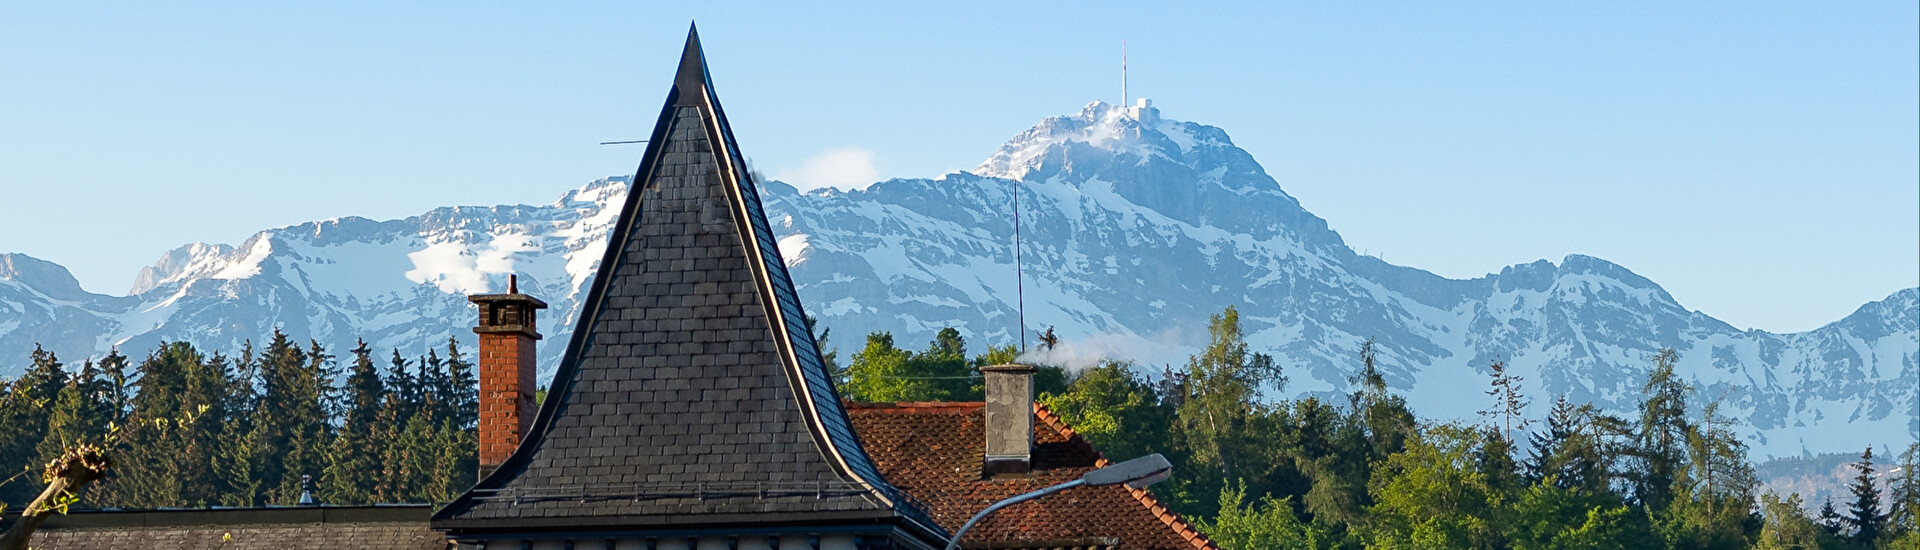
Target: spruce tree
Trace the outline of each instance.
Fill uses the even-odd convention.
[[[27,371],[18,379],[7,385],[6,395],[0,401],[0,432],[0,481],[12,481],[0,484],[0,504],[25,505],[41,491],[36,485],[38,468],[43,464],[38,461],[38,447],[47,433],[51,413],[61,389],[66,386],[68,377],[63,365],[54,353],[44,351],[38,345],[30,355],[31,363]]]
[[[477,426],[479,388],[475,367],[465,359],[465,355],[459,350],[457,338],[449,336],[447,344],[447,356],[445,361],[447,372],[447,385],[451,392],[443,398],[449,405],[451,427],[460,430],[471,430]]]
[[[182,473],[177,459],[184,451],[180,436],[180,425],[196,420],[189,415],[183,416],[189,364],[201,361],[196,350],[186,343],[162,343],[159,348],[149,353],[136,368],[136,391],[131,400],[130,422],[123,428],[119,465],[99,484],[95,500],[106,506],[133,508],[180,506]]]
[[[421,403],[421,385],[417,376],[408,370],[412,363],[402,357],[399,351],[394,349],[383,383],[390,396],[386,405],[395,408],[398,421],[403,422],[419,408]]]
[[[106,384],[100,379],[92,361],[86,361],[81,368],[56,395],[49,414],[47,429],[38,446],[35,464],[45,464],[60,457],[66,450],[84,444],[101,445],[111,419]]]
[[[128,357],[120,353],[118,349],[114,348],[96,364],[97,375],[107,394],[105,398],[109,416],[108,421],[111,426],[121,426],[125,424],[130,410],[135,389],[133,384],[135,373],[131,372],[131,366]]]
[[[380,447],[387,441],[377,433],[386,393],[378,368],[374,365],[368,345],[362,339],[351,352],[353,357],[342,400],[343,416],[330,450],[330,461],[326,475],[321,478],[320,488],[325,502],[339,504],[359,504],[373,502],[378,489],[375,477],[379,472],[379,460],[384,453]]]
[[[1875,476],[1872,447],[1868,446],[1863,452],[1859,461],[1855,463],[1856,475],[1849,488],[1853,498],[1843,519],[1852,529],[1851,541],[1864,548],[1870,548],[1879,537],[1884,528],[1886,517],[1881,511],[1880,501],[1881,495]]]
[[[229,412],[219,443],[221,460],[216,461],[215,469],[225,488],[218,502],[227,506],[257,506],[263,504],[267,487],[262,476],[266,473],[265,434],[255,429],[255,420],[258,407],[260,362],[250,340],[243,343],[240,355],[232,362],[228,371],[229,383],[224,401]]]
[[[267,503],[289,505],[296,501],[301,491],[301,475],[321,475],[325,472],[330,438],[329,407],[332,396],[330,358],[316,341],[304,350],[277,330],[259,359],[261,390],[253,416],[257,457],[278,457],[278,460],[263,460],[254,478],[263,490],[262,499]]]
[[[432,449],[435,455],[433,474],[424,497],[429,501],[442,502],[451,500],[473,485],[478,467],[477,440],[478,389],[472,366],[466,362],[456,339],[450,337],[447,344],[446,369],[446,386],[450,392],[442,397],[448,405],[446,409],[448,416],[438,423]]]
[[[1817,524],[1821,527],[1824,534],[1831,538],[1838,538],[1843,535],[1844,519],[1835,509],[1832,499],[1828,497],[1823,503],[1817,517]]]
[[[1529,483],[1539,483],[1551,477],[1558,488],[1579,490],[1591,496],[1608,492],[1612,476],[1609,465],[1611,453],[1599,431],[1600,427],[1596,421],[1599,415],[1591,404],[1576,406],[1560,395],[1549,411],[1545,431],[1536,433],[1530,437],[1531,449],[1525,468]]]

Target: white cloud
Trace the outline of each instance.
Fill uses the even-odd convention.
[[[874,153],[870,150],[855,146],[848,146],[824,151],[809,159],[798,169],[788,170],[775,174],[775,178],[789,183],[803,191],[827,187],[832,187],[847,190],[862,189],[876,182],[880,176],[874,164]]]

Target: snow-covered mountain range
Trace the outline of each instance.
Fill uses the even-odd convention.
[[[1207,315],[1236,305],[1254,349],[1273,354],[1291,379],[1287,393],[1342,391],[1355,368],[1359,342],[1374,337],[1391,385],[1408,395],[1418,413],[1441,418],[1470,418],[1486,404],[1487,364],[1499,357],[1521,376],[1538,412],[1557,394],[1622,411],[1636,400],[1652,354],[1663,347],[1680,350],[1680,371],[1739,421],[1757,458],[1858,450],[1868,444],[1905,446],[1919,429],[1920,288],[1899,291],[1819,329],[1793,334],[1743,331],[1679,304],[1655,283],[1602,259],[1578,255],[1511,266],[1484,277],[1459,281],[1356,253],[1321,219],[1304,209],[1219,127],[1162,119],[1154,109],[1093,103],[1076,115],[1050,118],[1013,138],[974,170],[930,179],[894,179],[859,190],[799,190],[767,181],[761,195],[807,309],[832,331],[832,344],[851,354],[869,331],[890,330],[903,347],[918,347],[944,326],[958,326],[975,346],[1018,341],[1017,296],[1024,293],[1028,331],[1054,327],[1066,341],[1047,360],[1079,364],[1100,356],[1140,359],[1155,373],[1204,344]],[[553,370],[626,191],[626,177],[591,182],[546,206],[444,207],[405,220],[336,219],[262,231],[237,246],[196,243],[168,252],[139,275],[127,297],[88,293],[59,265],[20,255],[0,255],[0,374],[17,374],[36,342],[70,360],[118,348],[134,355],[178,339],[229,352],[278,328],[343,352],[357,339],[415,356],[455,335],[471,345],[472,315],[465,294],[502,291],[508,273],[519,273],[521,290],[546,299],[542,374]],[[1015,284],[1012,205],[1019,188],[1025,277]]]

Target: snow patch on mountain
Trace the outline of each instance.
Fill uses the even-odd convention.
[[[778,181],[762,182],[761,197],[802,300],[842,350],[858,349],[869,332],[890,331],[902,347],[916,348],[944,326],[959,328],[976,350],[1022,340],[1022,294],[1026,339],[1051,326],[1066,344],[1028,358],[1082,367],[1104,359],[1131,359],[1151,375],[1179,366],[1205,343],[1207,317],[1230,305],[1238,308],[1253,351],[1272,354],[1290,379],[1288,396],[1348,392],[1360,342],[1375,340],[1385,378],[1424,415],[1469,419],[1484,407],[1487,365],[1498,359],[1523,378],[1537,416],[1556,395],[1622,412],[1636,401],[1652,354],[1665,347],[1681,351],[1680,370],[1705,399],[1720,399],[1760,458],[1906,444],[1919,429],[1916,360],[1920,350],[1920,289],[1902,290],[1817,330],[1792,334],[1743,331],[1680,305],[1658,285],[1619,265],[1583,255],[1518,264],[1476,279],[1450,279],[1354,253],[1324,221],[1306,210],[1219,128],[1161,118],[1156,111],[1092,103],[1075,115],[1050,118],[1011,139],[973,170],[929,179],[892,179],[858,189],[799,190]],[[230,353],[277,330],[342,351],[359,339],[415,357],[455,337],[471,350],[473,311],[465,295],[503,290],[507,274],[519,274],[521,290],[548,301],[538,362],[544,377],[556,367],[627,194],[628,177],[598,180],[541,206],[447,207],[402,220],[342,218],[261,231],[237,246],[195,243],[167,252],[137,276],[130,296],[88,294],[58,265],[19,255],[0,255],[0,373],[16,372],[36,342],[72,360],[115,348],[138,354],[164,341],[184,341]],[[1012,204],[1019,192],[1024,277],[1015,278]]]

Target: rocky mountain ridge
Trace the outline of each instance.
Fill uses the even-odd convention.
[[[974,170],[928,179],[893,179],[855,191],[799,191],[780,182],[764,182],[761,196],[808,311],[833,330],[832,344],[851,350],[868,331],[889,330],[903,346],[916,347],[945,325],[959,327],[976,347],[1019,339],[1017,296],[1024,291],[1028,331],[1054,326],[1067,340],[1045,360],[1076,364],[1110,356],[1137,359],[1153,374],[1204,343],[1206,316],[1232,304],[1239,309],[1253,348],[1273,354],[1290,377],[1289,394],[1344,392],[1360,341],[1375,339],[1390,383],[1427,416],[1466,419],[1485,407],[1486,365],[1497,357],[1521,376],[1538,412],[1557,394],[1619,410],[1634,403],[1652,353],[1667,346],[1682,352],[1681,372],[1737,419],[1758,457],[1855,450],[1870,443],[1905,446],[1919,429],[1916,360],[1920,348],[1920,289],[1901,290],[1819,330],[1790,334],[1744,331],[1680,305],[1658,285],[1616,264],[1583,255],[1517,265],[1474,279],[1451,279],[1355,253],[1324,221],[1303,208],[1220,128],[1164,119],[1150,108],[1122,108],[1096,102],[1074,115],[1050,118],[1013,138]],[[412,356],[455,336],[471,343],[472,313],[463,295],[503,289],[507,273],[519,273],[522,290],[548,300],[540,365],[553,369],[626,191],[626,178],[609,178],[575,189],[548,206],[444,207],[405,220],[336,219],[262,231],[237,246],[194,243],[169,252],[139,274],[128,297],[87,293],[58,265],[19,255],[0,255],[0,374],[16,372],[36,342],[70,359],[118,348],[136,354],[172,339],[226,351],[278,329],[342,350],[359,338]],[[1020,191],[1024,281],[1015,285],[1011,203]]]

